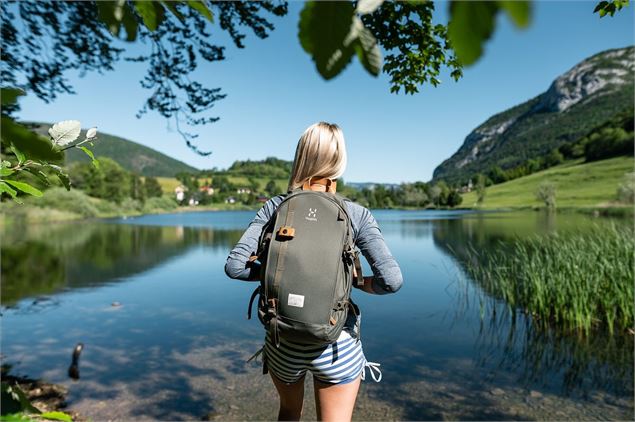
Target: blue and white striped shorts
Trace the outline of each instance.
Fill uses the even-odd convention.
[[[335,384],[345,384],[354,381],[361,375],[364,380],[364,368],[369,366],[373,377],[378,382],[381,378],[381,373],[378,368],[379,364],[368,362],[364,355],[361,342],[351,336],[345,328],[341,333],[337,341],[331,344],[318,346],[292,342],[280,338],[280,345],[277,349],[267,332],[263,351],[267,366],[275,377],[286,383],[293,383],[299,381],[310,370],[314,378],[321,382]],[[379,371],[379,379],[374,375],[373,370]]]

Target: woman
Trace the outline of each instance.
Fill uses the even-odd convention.
[[[313,346],[282,339],[279,347],[275,347],[267,334],[265,341],[264,354],[271,377],[280,397],[279,420],[299,420],[302,414],[304,391],[304,378],[307,370],[313,374],[316,405],[318,420],[351,420],[357,394],[366,366],[370,369],[374,379],[379,380],[372,371],[379,365],[366,361],[358,336],[360,318],[350,311],[349,316],[342,332],[336,343],[324,346]],[[347,157],[343,133],[337,125],[321,122],[308,127],[298,142],[289,187],[290,191],[301,187],[309,180],[311,190],[326,191],[326,185],[311,182],[315,179],[336,181],[345,171]],[[364,285],[359,287],[366,293],[383,294],[396,292],[402,286],[402,277],[400,269],[387,247],[375,219],[367,209],[350,201],[345,201],[351,219],[355,243],[369,263],[374,276],[364,278]],[[258,213],[228,257],[225,270],[229,277],[247,280],[254,278],[248,263],[250,256],[256,251],[262,228],[285,196],[279,195],[269,200]],[[336,349],[338,359],[330,359]]]

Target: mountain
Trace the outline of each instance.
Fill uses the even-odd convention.
[[[98,132],[98,139],[91,148],[97,158],[106,157],[113,159],[125,169],[143,176],[162,177],[171,177],[180,172],[189,172],[194,173],[200,170],[148,147],[123,138],[101,132]],[[89,162],[88,157],[81,151],[76,148],[72,148],[66,151],[65,160],[66,166],[76,161]],[[48,137],[47,131],[52,125],[47,123],[24,123],[31,128]],[[84,137],[84,131],[81,132],[80,139]]]
[[[607,50],[584,60],[562,75],[556,78],[545,92],[521,104],[493,116],[470,133],[458,151],[434,170],[433,180],[444,180],[451,183],[464,184],[477,173],[483,173],[495,166],[507,169],[515,167],[530,159],[541,157],[564,144],[575,141],[616,115],[632,108],[634,93],[635,47]]]

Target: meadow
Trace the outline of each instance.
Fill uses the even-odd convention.
[[[540,184],[548,181],[556,186],[556,203],[558,208],[591,208],[596,207],[627,206],[617,202],[617,191],[619,184],[623,182],[624,176],[634,170],[634,162],[633,157],[618,157],[590,163],[585,163],[581,160],[572,161],[549,169],[507,182],[487,187],[484,200],[480,208],[485,209],[515,209],[544,207],[544,203],[536,198],[536,192]],[[463,195],[463,206],[478,208],[476,192],[472,191]],[[632,204],[627,205],[632,208]]]

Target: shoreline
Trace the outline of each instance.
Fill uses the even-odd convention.
[[[43,224],[87,221],[94,220],[139,217],[147,215],[158,215],[196,212],[245,211],[256,211],[260,208],[260,204],[253,206],[246,205],[228,206],[209,205],[205,206],[186,206],[169,209],[158,209],[148,212],[107,213],[95,216],[85,216],[69,211],[53,208],[24,205],[20,205],[25,212],[13,213],[6,213],[3,209],[0,215],[0,228],[3,229],[22,224]],[[597,217],[603,217],[632,218],[635,214],[635,208],[627,205],[600,204],[596,206],[566,207],[556,208],[553,212],[560,214],[580,213]],[[447,208],[443,207],[437,208],[396,207],[392,208],[378,208],[372,210],[418,211],[464,211],[490,213],[531,212],[543,212],[548,210],[544,207],[522,206],[523,207],[501,208],[463,207]]]

